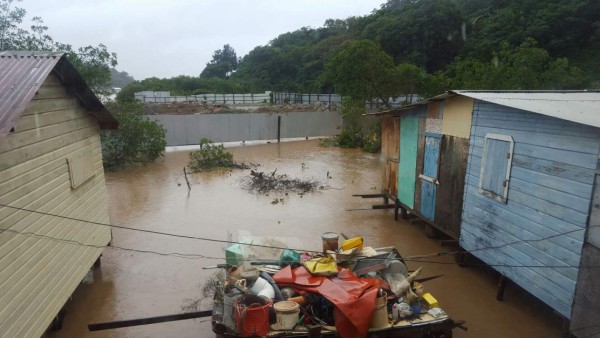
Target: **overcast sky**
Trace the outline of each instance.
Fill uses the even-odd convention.
[[[116,52],[118,56],[118,70],[127,72],[137,80],[153,76],[166,77],[181,75],[198,76],[207,62],[211,60],[213,52],[228,43],[233,47],[240,58],[257,46],[266,44],[280,34],[304,27],[321,27],[327,18],[342,19],[370,14],[372,10],[380,7],[386,0],[255,0],[249,1],[235,0],[28,0],[15,4],[27,10],[27,25],[33,16],[40,16],[49,28],[49,34],[57,41],[70,44],[76,47],[104,43],[111,52]]]

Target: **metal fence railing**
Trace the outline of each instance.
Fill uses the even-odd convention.
[[[268,92],[255,94],[250,93],[234,94],[202,94],[182,96],[171,96],[169,91],[165,91],[153,92],[152,90],[134,93],[136,99],[145,103],[151,103],[162,104],[180,102],[203,102],[215,104],[230,104],[251,105],[271,103],[280,105],[289,104],[312,104],[317,102],[328,105],[341,105],[342,100],[342,96],[338,94],[321,94],[286,92]],[[395,107],[416,102],[421,98],[417,94],[409,95],[391,98],[388,102],[389,105]],[[378,99],[365,101],[365,106],[371,108],[383,106],[383,102]]]

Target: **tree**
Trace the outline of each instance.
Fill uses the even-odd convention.
[[[107,95],[111,93],[110,81],[111,77],[110,68],[117,66],[117,55],[108,51],[105,45],[101,44],[97,46],[85,46],[74,50],[71,45],[54,41],[47,33],[48,28],[39,16],[32,19],[31,32],[20,27],[27,12],[23,9],[13,5],[22,0],[0,0],[0,51],[17,50],[56,51],[65,52],[69,60],[80,73],[88,85],[96,95]]]
[[[224,79],[230,76],[233,72],[237,70],[239,61],[236,54],[234,49],[227,43],[223,48],[216,50],[213,54],[212,60],[208,63],[207,63],[205,68],[200,75],[201,78],[211,78],[215,77]]]
[[[387,105],[390,97],[398,96],[398,79],[394,74],[394,64],[392,58],[387,54],[381,50],[380,46],[370,40],[347,41],[338,53],[327,63],[323,76],[324,83],[332,83],[336,92],[345,96],[349,96],[357,100],[367,100],[378,99]]]
[[[452,88],[469,89],[544,90],[580,89],[588,82],[585,75],[579,68],[569,65],[568,59],[564,58],[553,59],[546,50],[538,47],[536,41],[532,39],[527,39],[524,43],[516,47],[511,47],[508,43],[504,43],[499,51],[493,53],[493,57],[487,62],[482,61],[471,58],[457,59],[449,67],[445,74],[450,79]]]
[[[111,68],[111,87],[122,88],[126,87],[129,84],[135,81],[135,79],[125,71],[120,72],[114,68]]]
[[[128,102],[126,103],[108,103],[107,106],[111,111],[119,123],[119,129],[115,130],[104,130],[101,134],[101,140],[103,159],[103,163],[106,168],[113,169],[123,168],[126,165],[132,162],[151,162],[161,157],[166,145],[165,137],[166,131],[162,125],[143,117],[144,109],[144,105],[139,102]]]

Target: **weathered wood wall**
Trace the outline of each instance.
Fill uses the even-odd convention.
[[[599,159],[595,179],[595,186],[590,211],[589,224],[586,242],[583,246],[577,286],[573,304],[572,318],[570,328],[571,333],[578,337],[591,337],[598,334],[600,322],[600,271],[598,267],[600,260],[600,244],[594,234],[600,229],[600,161]]]
[[[593,337],[598,334],[600,322],[600,273],[598,273],[598,262],[600,262],[600,249],[590,244],[586,243],[583,248],[581,260],[578,285],[574,300],[570,326],[571,333],[577,337]]]
[[[438,228],[456,239],[460,237],[460,229],[465,179],[467,168],[467,160],[469,143],[469,139],[454,136],[444,135],[441,142],[440,157],[439,182],[437,193],[435,217],[435,223]]]
[[[460,245],[565,316],[570,319],[584,234],[586,228],[595,170],[600,150],[600,131],[596,128],[484,102],[476,101],[473,113],[460,239]],[[508,198],[506,204],[480,194],[478,187],[484,138],[487,132],[511,136],[514,141],[514,152],[512,156],[512,168],[508,186]]]
[[[397,117],[383,117],[381,121],[382,131],[382,148],[381,152],[384,157],[385,163],[385,167],[383,173],[383,186],[384,192],[397,197],[399,156],[400,146],[400,119]]]
[[[98,124],[52,74],[47,79],[15,126],[15,132],[8,135],[0,146],[0,204],[97,222],[109,223],[107,200],[102,162]],[[102,250],[3,230],[0,234],[0,329],[1,337],[40,337],[44,331],[81,281]],[[0,206],[0,228],[22,233],[31,233],[94,245],[104,246],[111,240],[110,228],[102,226],[17,210]],[[75,189],[71,188],[69,169],[67,158],[86,158],[91,177]]]

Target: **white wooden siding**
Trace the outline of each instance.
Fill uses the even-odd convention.
[[[600,150],[600,131],[596,128],[476,100],[473,115],[460,238],[462,246],[569,319],[571,310],[588,216],[594,176]],[[478,188],[484,142],[484,136],[489,133],[508,135],[514,139],[514,149],[507,204],[495,201],[481,194]],[[546,237],[551,237],[545,240],[537,241]]]
[[[52,74],[44,83],[25,112],[15,124],[15,129],[0,146],[0,204],[97,222],[109,223],[106,191],[102,163],[98,123],[94,118],[71,96]],[[111,235],[108,227],[4,207],[0,207],[0,229],[9,229],[23,234],[11,232],[0,232],[0,337],[40,337],[103,250],[79,245],[70,241],[99,246],[104,246],[110,241]],[[72,189],[67,158],[76,158],[84,155],[91,160],[93,174],[76,188]],[[34,236],[31,233],[66,240],[62,242]]]

